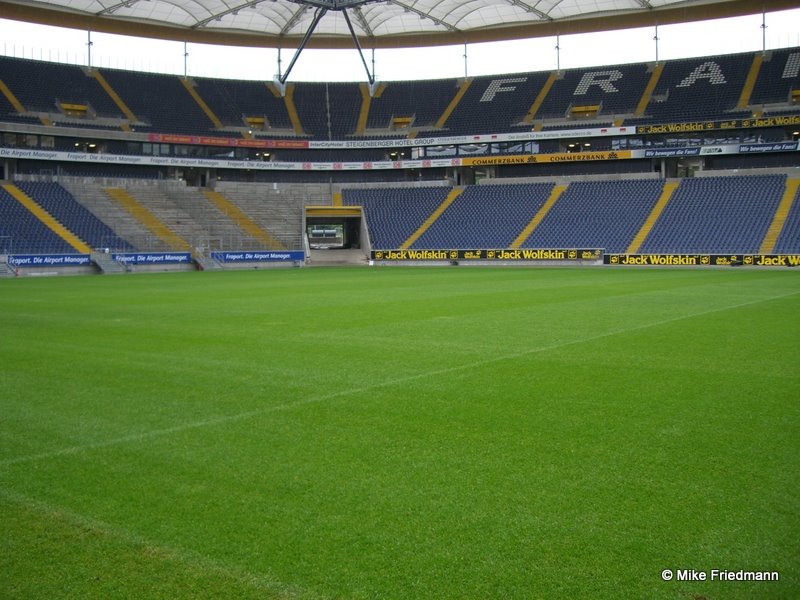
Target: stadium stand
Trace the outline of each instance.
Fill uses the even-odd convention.
[[[102,73],[109,85],[130,109],[140,122],[136,125],[137,130],[145,126],[148,131],[163,133],[178,133],[189,134],[206,133],[214,127],[213,123],[192,98],[177,76],[107,69],[103,69]]]
[[[758,76],[750,100],[750,105],[761,105],[765,109],[792,106],[792,100],[791,94],[793,90],[800,90],[800,49],[792,49],[774,50],[767,52],[763,58]]]
[[[569,183],[548,209],[541,211],[554,187],[554,182],[478,185],[454,188],[445,185],[431,186],[343,189],[343,205],[363,205],[373,249],[500,248],[603,248],[610,253],[625,253],[653,210],[663,188],[663,179],[615,180],[596,178]],[[265,196],[264,185],[229,182],[217,186],[223,202],[214,202],[210,192],[173,183],[119,180],[115,189],[78,178],[64,178],[64,184],[18,181],[19,187],[92,248],[109,248],[113,251],[192,249],[202,253],[222,249],[279,249],[299,247],[303,208],[308,203],[328,204],[325,188],[305,185],[274,190]],[[786,187],[784,175],[700,177],[682,180],[637,251],[643,253],[783,253],[800,251],[800,207],[796,185],[785,205],[785,216],[778,213]],[[75,252],[4,190],[0,238],[16,252]],[[150,215],[144,218],[113,200],[114,190],[125,192]],[[425,229],[423,225],[435,215],[452,191],[462,192]],[[519,238],[535,214],[540,219],[531,232]],[[774,229],[774,248],[764,245],[768,230]],[[158,232],[161,226],[182,242]]]
[[[640,249],[640,253],[757,253],[784,192],[786,177],[778,175],[707,177],[683,180]]]
[[[391,140],[422,135],[427,137],[633,125],[752,119],[757,114],[798,114],[796,93],[800,86],[800,50],[796,48],[707,58],[460,79],[379,83],[370,97],[365,83],[289,83],[284,98],[268,83],[99,70],[20,59],[0,58],[0,79],[7,87],[0,96],[0,122],[10,126],[0,136],[0,146],[101,155],[79,162],[21,157],[6,163],[18,186],[92,248],[176,250],[175,238],[154,233],[154,222],[182,241],[178,246],[200,250],[298,248],[302,245],[303,206],[312,202],[329,205],[333,188],[344,185],[344,204],[363,205],[374,248],[492,248],[520,244],[526,248],[567,247],[605,248],[607,252],[626,252],[651,214],[667,178],[676,175],[677,157],[668,171],[660,159],[542,161],[474,167],[471,178],[449,168],[355,170],[336,165],[331,171],[242,168],[207,169],[133,164],[102,163],[103,153],[162,158],[213,158],[238,161],[359,162],[411,159],[412,150]],[[719,176],[683,179],[640,245],[639,252],[758,252],[769,229],[775,252],[800,252],[798,203],[782,200],[786,178],[797,166],[797,151],[744,153],[697,153],[678,175],[711,172]],[[789,124],[591,138],[588,152],[728,144],[791,144],[798,138],[796,120],[786,119]],[[15,251],[70,252],[48,227],[41,236],[30,212],[6,199],[0,239],[13,239]],[[467,144],[420,149],[426,159],[509,154],[567,152],[569,137],[535,141]],[[249,137],[300,141],[299,148],[269,148],[269,153],[240,145],[156,143],[148,132],[197,136]],[[302,149],[303,140],[350,140],[390,139],[383,148]],[[154,218],[149,225],[110,198],[107,188],[121,189]],[[518,239],[558,185],[565,187],[525,239]],[[765,169],[784,174],[731,176],[726,169]],[[195,185],[207,185],[221,194],[217,201]],[[482,179],[492,185],[458,185]]]
[[[162,252],[171,250],[171,247],[159,238],[119,204],[112,202],[105,190],[109,187],[116,187],[123,186],[127,183],[131,183],[129,179],[116,181],[109,179],[103,184],[85,178],[71,177],[59,177],[60,183],[79,203],[105,223],[122,239],[132,246],[135,250],[158,251]],[[153,184],[149,181],[139,180],[134,184],[142,187]],[[108,247],[112,251],[122,251],[122,248]]]
[[[4,93],[0,93],[0,116],[2,116],[3,120],[7,120],[7,117],[14,115],[17,111],[17,109],[9,98],[8,95],[14,94],[8,88],[4,88]],[[23,105],[18,107],[24,110]],[[0,77],[0,82],[2,82],[2,77]],[[3,83],[4,87],[6,85],[4,81]]]
[[[18,202],[6,189],[0,188],[0,238],[3,242],[3,247],[10,253],[20,254],[39,253],[74,253],[75,249]]]
[[[522,123],[535,97],[547,78],[547,73],[529,73],[511,75],[478,77],[473,80],[461,99],[444,123],[448,135],[467,135],[473,133],[500,133],[513,131],[523,127],[530,129],[530,125]]]
[[[792,203],[776,241],[773,252],[780,254],[800,254],[800,186],[796,191],[792,200]]]
[[[284,135],[292,134],[292,127],[284,99],[275,96],[264,82],[228,80],[196,77],[191,79],[197,92],[222,122],[223,126],[252,130],[254,135],[269,133],[272,137],[278,132]],[[264,117],[265,121],[263,128],[254,127],[254,123],[247,123],[247,117]]]
[[[663,181],[650,179],[619,181],[588,181],[571,183],[542,221],[521,246],[527,248],[602,248],[611,253],[624,252],[651,212],[663,188]]]
[[[124,252],[136,250],[133,246],[119,236],[107,225],[77,201],[73,195],[57,183],[45,182],[18,182],[17,186],[22,190],[64,226],[93,248],[108,248]]]
[[[343,194],[343,205],[362,205],[367,219],[373,249],[390,249],[399,248],[423,223],[445,199],[451,188],[447,186],[427,187],[374,189],[344,189]]]
[[[537,119],[580,121],[587,118],[596,116],[603,119],[620,118],[633,115],[649,79],[647,63],[588,69],[571,69],[558,74],[539,109],[533,117]]]
[[[282,247],[288,249],[298,249],[302,247],[302,235],[303,209],[305,204],[330,204],[330,193],[324,191],[323,186],[311,184],[276,186],[266,186],[262,184],[242,182],[218,182],[214,189],[231,202]],[[270,247],[274,245],[268,243],[261,246]]]
[[[546,201],[553,187],[552,183],[532,184],[482,185],[468,187],[412,245],[414,249],[454,248],[459,249],[508,248],[525,226],[534,216]]]
[[[384,85],[380,92],[371,101],[367,127],[368,131],[378,130],[387,132],[398,129],[394,119],[411,118],[406,128],[417,130],[432,129],[455,93],[456,81],[451,79],[440,80],[397,82],[390,82]],[[401,135],[404,128],[400,128]]]
[[[119,119],[124,118],[118,108],[98,84],[97,80],[90,76],[89,71],[78,66],[6,57],[0,57],[0,77],[27,111],[49,114],[55,119],[62,119],[74,122],[85,121],[87,117],[105,117]],[[64,113],[63,104],[71,104],[84,106],[90,111],[89,115],[70,117]],[[10,111],[7,107],[3,112],[4,121]]]
[[[317,139],[325,140],[336,139],[343,139],[354,134],[356,129],[362,98],[358,85],[351,83],[305,83],[295,85],[294,101],[303,131]]]
[[[706,58],[678,60],[665,62],[663,71],[646,109],[646,117],[653,121],[663,122],[713,118],[747,117],[750,113],[737,108],[738,101],[752,62],[753,53]]]

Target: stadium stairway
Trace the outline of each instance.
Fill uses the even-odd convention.
[[[197,265],[199,271],[203,271],[222,270],[223,268],[222,264],[217,261],[209,256],[204,256],[199,254],[197,255],[193,255],[193,259]]]
[[[763,53],[757,53],[753,56],[753,60],[736,106],[737,109],[744,110],[748,108],[750,104],[750,100],[763,62]]]
[[[110,227],[122,238],[126,240],[138,249],[153,251],[169,251],[170,247],[158,238],[127,210],[117,203],[112,201],[101,185],[97,183],[84,181],[83,178],[77,178],[61,177],[60,182],[75,198],[82,205]],[[111,248],[112,251],[118,251],[118,248]]]
[[[288,83],[286,86],[285,93],[283,96],[285,105],[293,131],[297,135],[304,135],[304,131],[294,100],[294,91],[295,87],[293,83]],[[269,89],[274,93],[277,91],[273,84],[268,84]],[[277,95],[281,96],[280,92]]]
[[[91,253],[91,259],[97,266],[100,270],[102,274],[118,274],[125,273],[127,270],[121,263],[113,259],[111,254],[103,253]]]
[[[98,69],[93,69],[90,74],[98,83],[128,120],[128,123],[120,127],[124,130],[130,130],[130,124],[139,122],[140,121],[120,96],[114,89]]]
[[[223,124],[219,118],[200,95],[196,89],[196,85],[192,79],[183,77],[178,78],[181,83],[195,102],[209,119],[215,129],[223,129]]]
[[[10,184],[3,184],[2,188],[29,211],[39,220],[74,249],[77,253],[91,254],[91,248],[83,241],[67,229],[37,203],[20,189],[16,185]]]
[[[651,75],[634,112],[634,116],[641,117],[644,115],[652,97],[654,91],[658,83],[664,68],[664,63],[659,63],[652,68]]]
[[[363,249],[330,249],[328,250],[310,250],[309,257],[309,266],[329,266],[364,265],[368,263]]]
[[[456,187],[451,189],[447,196],[441,204],[434,211],[405,242],[401,245],[401,249],[409,249],[413,244],[441,215],[464,191],[465,187]]]
[[[760,249],[760,254],[772,254],[776,244],[796,197],[798,189],[800,186],[800,179],[796,178],[788,178],[786,184],[786,188],[769,228],[765,236]]]
[[[470,78],[466,78],[461,83],[457,92],[443,113],[441,114],[434,127],[437,129],[443,128],[449,117],[454,111],[466,93],[474,80]]]
[[[566,189],[567,185],[557,185],[552,190],[546,202],[512,243],[511,248],[516,249],[520,248],[524,242],[528,239]]]
[[[179,251],[190,251],[191,247],[188,242],[173,231],[162,221],[149,210],[136,200],[132,195],[122,188],[109,188],[105,190],[109,197],[110,197],[129,212],[157,237],[168,245],[172,250]]]
[[[528,125],[532,124],[536,116],[544,101],[558,77],[558,72],[551,72],[548,78],[523,119],[524,124]]]
[[[656,204],[645,222],[626,250],[627,254],[636,254],[643,243],[651,231],[679,184],[678,182],[667,182],[664,187],[660,196]]]
[[[286,248],[282,243],[266,231],[245,213],[241,209],[219,192],[211,190],[202,190],[205,197],[245,233],[262,244],[264,248],[272,250],[285,250]]]
[[[0,79],[0,91],[3,95],[17,112],[17,113],[22,114],[26,112],[25,108],[6,84]]]

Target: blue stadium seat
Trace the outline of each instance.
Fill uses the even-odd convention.
[[[117,251],[136,251],[134,247],[115,233],[109,226],[104,223],[77,201],[72,194],[57,183],[45,182],[17,182],[16,185],[65,227],[93,248],[112,248]]]
[[[705,177],[682,180],[675,192],[640,249],[640,253],[732,253],[736,254],[757,253],[770,225],[785,188],[786,177],[782,175],[758,175],[752,176]]]
[[[444,186],[434,187],[370,189],[344,189],[342,202],[346,205],[359,205],[363,207],[369,229],[373,249],[395,249],[400,247],[422,224],[446,198],[451,188]]]
[[[546,201],[553,187],[552,182],[531,184],[482,185],[469,186],[411,246],[415,249],[479,249],[508,248]]]
[[[663,181],[654,179],[641,180],[575,182],[569,186],[524,244],[525,248],[602,248],[611,253],[624,252],[649,216],[663,189]]]

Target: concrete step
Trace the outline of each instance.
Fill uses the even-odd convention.
[[[196,255],[193,257],[198,266],[198,269],[202,271],[220,270],[224,268],[222,264],[211,257],[207,257],[199,255]]]
[[[111,254],[99,253],[91,253],[91,260],[95,263],[103,274],[117,274],[124,273],[128,270],[123,265],[117,261],[113,260]]]
[[[5,259],[0,261],[0,277],[13,277],[17,274],[12,267],[8,265]]]
[[[367,265],[368,261],[364,250],[360,249],[311,249],[309,257],[309,265],[314,266],[353,265]]]

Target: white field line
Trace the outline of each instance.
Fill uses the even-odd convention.
[[[268,598],[296,599],[305,598],[320,598],[321,596],[294,586],[283,584],[266,576],[249,571],[191,551],[156,543],[130,531],[115,525],[88,517],[79,513],[11,491],[0,489],[0,498],[33,510],[49,518],[65,522],[71,526],[89,530],[97,534],[113,538],[160,562],[171,561],[181,564],[199,573],[212,573],[233,579],[239,583],[258,591]]]
[[[0,467],[41,460],[79,453],[84,451],[151,439],[185,431],[229,423],[303,406],[327,401],[360,393],[445,374],[469,370],[496,363],[554,350],[660,326],[707,315],[751,306],[800,294],[800,292],[791,292],[786,294],[753,300],[719,308],[715,308],[640,325],[618,329],[587,337],[519,351],[459,365],[446,367],[386,380],[380,382],[249,411],[185,423],[171,427],[132,434],[104,441],[73,446],[55,450],[0,460]]]

